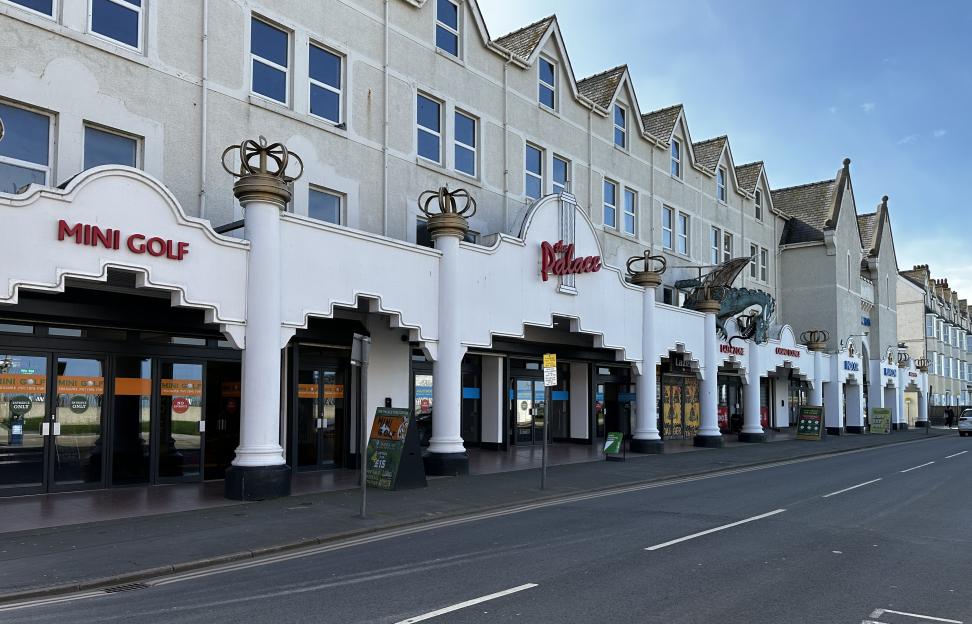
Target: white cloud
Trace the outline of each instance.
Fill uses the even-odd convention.
[[[897,142],[898,145],[905,145],[916,142],[919,136],[912,134],[904,137]]]
[[[860,105],[860,107],[864,113],[868,114],[872,112],[876,107],[876,103],[872,102],[867,102]]]
[[[940,138],[946,135],[946,133],[947,133],[945,129],[935,129],[933,133],[934,138]]]

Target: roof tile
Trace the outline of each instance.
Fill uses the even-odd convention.
[[[621,65],[583,79],[576,83],[580,94],[589,99],[603,109],[607,109],[611,103],[623,76],[627,70],[627,65]]]
[[[494,42],[511,51],[515,55],[523,59],[529,58],[533,53],[550,26],[555,20],[556,16],[552,15],[498,38]]]
[[[785,225],[781,242],[785,244],[824,240],[823,231],[832,212],[836,188],[836,179],[812,183],[780,189],[772,190],[771,195],[774,207],[779,211],[792,218]]]
[[[736,178],[741,188],[750,193],[755,192],[760,173],[763,168],[763,161],[756,161],[758,162],[748,163],[735,167]]]
[[[683,109],[683,104],[677,104],[672,106],[647,113],[642,115],[642,121],[645,131],[657,138],[666,142],[670,140],[679,116]]]
[[[693,144],[693,150],[697,162],[710,173],[714,173],[728,138],[724,135]]]

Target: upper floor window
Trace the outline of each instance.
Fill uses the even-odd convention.
[[[84,169],[89,169],[97,166],[114,164],[134,167],[138,167],[138,142],[135,138],[118,133],[90,126],[84,126]]]
[[[454,139],[455,145],[454,155],[455,159],[455,170],[475,177],[477,174],[477,122],[475,118],[456,110],[455,115],[455,135]]]
[[[613,228],[617,228],[617,205],[618,185],[614,182],[605,179],[603,186],[603,217],[605,226]]]
[[[750,277],[754,279],[758,278],[758,260],[759,250],[757,245],[751,243],[750,248],[750,262],[749,267]]]
[[[681,254],[688,255],[689,239],[689,217],[686,213],[679,212],[678,214],[677,245],[677,251]]]
[[[762,202],[762,197],[761,190],[757,189],[755,191],[754,206],[755,204],[755,217],[757,221],[762,221],[763,217]]]
[[[681,164],[681,145],[679,141],[675,139],[672,139],[671,146],[671,175],[677,178],[681,178],[682,173]]]
[[[732,259],[733,249],[733,235],[728,232],[723,232],[723,254],[722,261],[727,262]]]
[[[539,103],[551,109],[556,109],[556,69],[554,63],[545,58],[541,57],[538,63],[539,80],[538,81],[538,95]]]
[[[309,109],[311,114],[339,125],[342,121],[342,95],[343,57],[312,43],[309,47],[309,66],[310,100]]]
[[[436,47],[454,56],[459,57],[459,7],[457,3],[451,0],[437,0],[436,13]]]
[[[711,247],[710,261],[712,265],[716,265],[720,263],[721,251],[721,245],[722,233],[719,227],[712,227],[710,234],[710,249]]]
[[[4,122],[5,134],[0,144],[0,193],[15,193],[19,189],[32,183],[44,185],[49,183],[51,175],[50,159],[52,139],[51,126],[51,116],[0,102],[0,120]]]
[[[664,249],[673,250],[673,239],[674,213],[672,208],[665,206],[662,209],[662,241]]]
[[[89,11],[89,27],[90,31],[110,40],[137,50],[141,50],[141,30],[143,10],[143,0],[91,0]]]
[[[558,194],[567,191],[568,184],[570,177],[570,161],[557,155],[553,156],[552,181],[553,192]]]
[[[637,192],[626,188],[624,192],[624,204],[623,227],[623,231],[628,234],[635,235],[636,226]]]
[[[442,139],[441,124],[441,104],[434,100],[422,94],[417,94],[417,152],[420,157],[441,164],[441,143]]]
[[[626,122],[626,110],[621,106],[616,104],[614,108],[614,139],[615,145],[625,149],[627,145]]]
[[[717,171],[716,181],[717,187],[717,199],[721,202],[725,203],[727,201],[726,180],[726,171],[723,167],[719,167]]]
[[[15,4],[48,17],[54,17],[55,13],[55,0],[8,0],[9,3]]]
[[[308,217],[338,225],[342,224],[342,195],[322,189],[311,187],[309,191],[308,206]]]
[[[539,199],[543,194],[544,183],[543,180],[543,150],[528,143],[525,150],[525,196],[532,199]]]
[[[252,92],[284,104],[288,104],[289,78],[289,33],[253,16],[251,23]]]
[[[761,248],[760,253],[760,277],[761,281],[768,283],[768,250],[765,248]]]

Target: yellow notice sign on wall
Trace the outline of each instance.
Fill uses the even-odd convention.
[[[548,353],[543,355],[543,368],[556,368],[557,365],[556,354]]]

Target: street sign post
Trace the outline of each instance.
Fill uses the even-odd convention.
[[[541,470],[541,489],[545,489],[547,461],[546,455],[547,449],[547,442],[549,426],[550,398],[550,387],[557,386],[557,361],[556,354],[546,352],[543,356],[544,390],[544,409],[543,420],[542,443]]]
[[[819,406],[801,406],[799,412],[798,426],[796,438],[803,440],[811,440],[818,441],[822,439],[823,426],[823,408]]]

